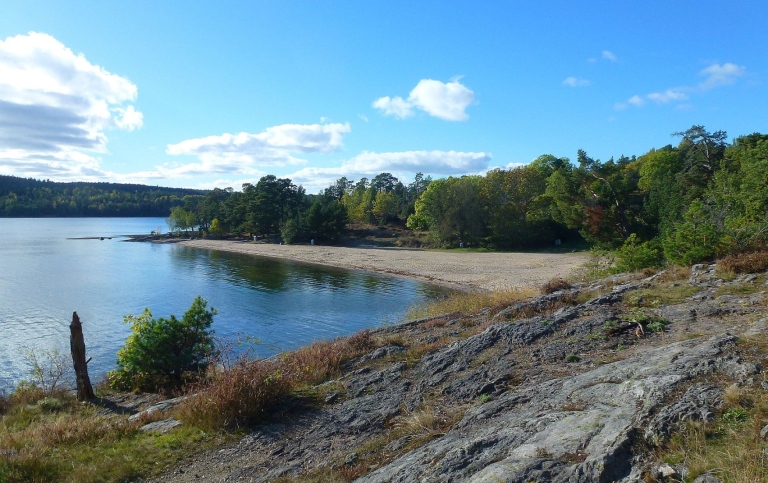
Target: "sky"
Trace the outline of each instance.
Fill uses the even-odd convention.
[[[3,0],[0,9],[0,174],[64,181],[101,181],[195,188],[239,188],[268,174],[289,178],[315,194],[343,176],[355,181],[389,171],[407,184],[418,171],[436,178],[486,173],[489,169],[519,167],[546,153],[574,160],[579,149],[600,160],[636,155],[679,141],[673,134],[701,124],[710,131],[725,130],[731,138],[768,129],[768,9],[763,1],[463,1],[293,0],[265,1],[69,1]]]

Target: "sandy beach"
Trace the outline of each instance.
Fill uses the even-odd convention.
[[[302,262],[402,276],[465,291],[494,291],[530,286],[538,286],[555,277],[565,277],[587,261],[589,255],[582,253],[550,254],[542,253],[475,253],[396,248],[362,248],[298,245],[281,245],[220,240],[191,240],[180,243],[185,246],[292,260]]]

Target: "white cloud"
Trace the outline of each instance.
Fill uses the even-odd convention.
[[[632,105],[636,107],[641,107],[648,101],[652,101],[658,104],[666,104],[671,102],[680,103],[689,99],[691,95],[700,94],[717,87],[733,84],[740,77],[746,75],[746,68],[730,63],[723,64],[712,64],[698,73],[706,79],[696,86],[686,86],[671,88],[661,92],[653,92],[641,97],[637,95],[633,96],[625,102],[614,104],[615,110],[622,110]],[[676,104],[674,108],[686,110],[694,108],[689,104]]]
[[[143,114],[135,109],[132,105],[125,108],[115,108],[114,111],[116,113],[115,120],[115,124],[118,128],[132,131],[136,129],[140,129],[143,125]]]
[[[603,59],[604,59],[608,60],[612,62],[616,62],[618,59],[616,55],[610,51],[606,50],[603,50],[601,55]]]
[[[665,103],[672,101],[680,101],[687,100],[689,96],[680,89],[669,89],[661,93],[652,93],[645,96],[650,100],[660,104]]]
[[[99,158],[82,152],[106,152],[107,137],[104,131],[114,128],[132,130],[142,127],[142,114],[129,104],[137,98],[137,87],[127,79],[90,63],[83,54],[76,54],[50,35],[34,32],[0,40],[0,170],[10,174],[58,178],[94,179],[105,175],[99,168]]]
[[[716,87],[731,84],[735,82],[738,78],[746,74],[746,68],[732,63],[726,63],[722,65],[718,64],[713,64],[704,69],[699,74],[707,78],[698,86],[703,89],[707,90]]]
[[[377,173],[391,171],[424,172],[433,174],[450,175],[463,174],[480,170],[486,168],[491,157],[485,153],[446,151],[413,151],[380,153],[365,151],[346,162],[344,166],[359,172]]]
[[[561,85],[571,87],[583,87],[588,86],[592,83],[589,80],[581,78],[573,77],[568,77],[562,81]]]
[[[456,80],[446,83],[430,79],[422,79],[410,93],[407,99],[397,96],[393,98],[387,96],[379,98],[372,103],[373,107],[382,111],[387,115],[391,115],[401,119],[412,116],[415,108],[419,109],[432,116],[451,121],[462,121],[467,120],[468,116],[465,111],[475,100],[474,92]]]
[[[188,176],[209,174],[235,173],[249,175],[260,173],[259,167],[306,164],[306,160],[293,155],[315,153],[326,154],[335,152],[343,148],[343,135],[351,130],[349,123],[333,123],[308,125],[290,124],[271,127],[258,134],[243,133],[231,134],[192,139],[169,145],[166,152],[171,155],[188,155],[197,156],[200,162],[174,167],[159,167],[158,171],[168,176]]]
[[[398,96],[391,98],[388,95],[377,100],[372,103],[372,107],[383,111],[386,115],[390,115],[402,119],[412,116],[414,113],[412,106],[409,102]]]

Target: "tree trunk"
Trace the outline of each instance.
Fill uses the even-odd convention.
[[[88,374],[87,368],[86,351],[82,329],[82,325],[76,312],[73,312],[73,317],[70,326],[71,335],[70,339],[71,353],[76,374],[77,392],[77,401],[85,401],[95,398],[93,390]]]

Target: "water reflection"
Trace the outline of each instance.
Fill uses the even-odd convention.
[[[342,270],[281,260],[179,246],[68,238],[150,232],[164,221],[156,219],[0,219],[2,266],[0,281],[0,389],[13,384],[27,369],[17,350],[22,343],[32,348],[68,350],[68,325],[73,311],[77,311],[83,323],[94,378],[102,376],[113,367],[116,352],[123,344],[131,329],[123,323],[123,315],[140,313],[148,306],[156,317],[181,316],[198,294],[218,310],[213,328],[218,336],[233,340],[243,335],[254,336],[265,342],[258,350],[269,356],[270,348],[284,350],[398,320],[409,306],[446,293],[443,289],[410,280],[357,271]]]

